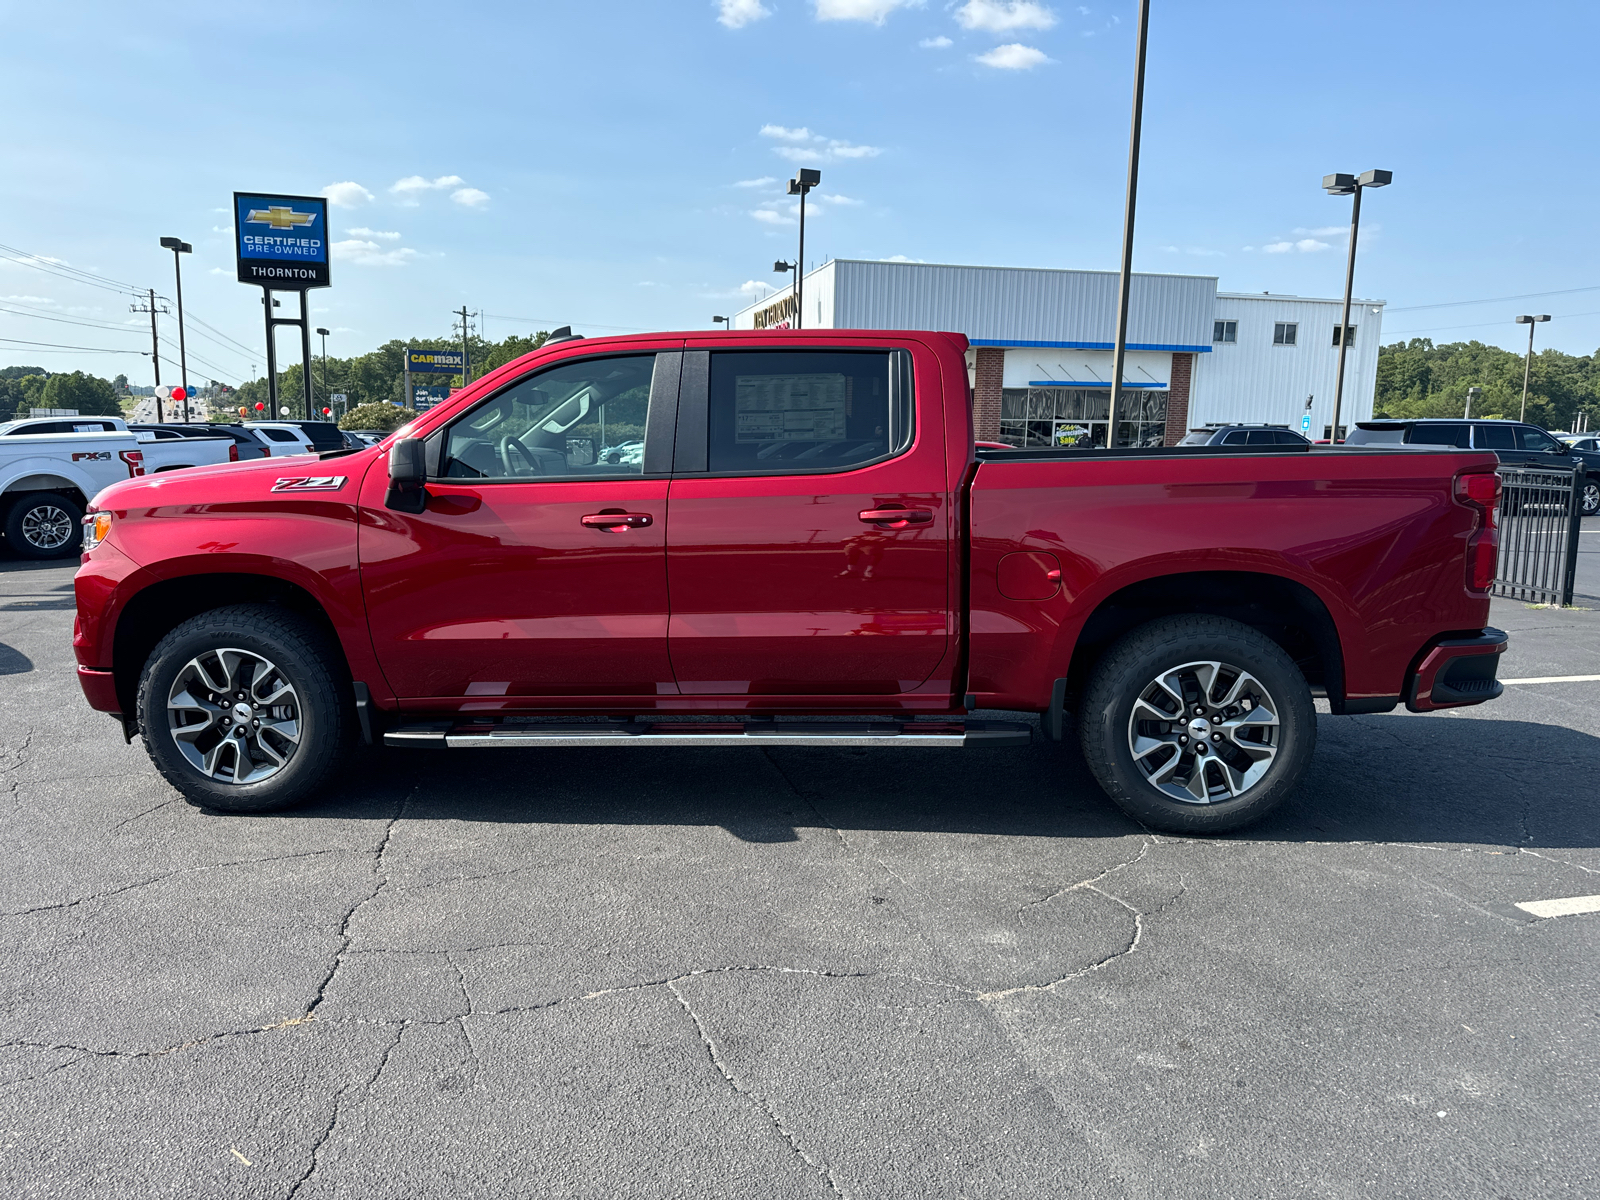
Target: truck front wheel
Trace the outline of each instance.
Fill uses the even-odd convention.
[[[27,493],[14,502],[5,520],[5,532],[9,545],[20,556],[37,559],[65,557],[78,553],[82,539],[81,521],[84,510],[67,496],[51,492]]]
[[[138,689],[139,720],[148,753],[161,774],[194,805],[224,812],[265,812],[290,807],[310,798],[338,769],[353,744],[354,706],[339,651],[324,632],[295,614],[269,606],[243,605],[214,609],[193,618],[166,634],[147,660]]]
[[[1211,833],[1234,829],[1262,818],[1295,790],[1309,766],[1316,739],[1316,715],[1307,683],[1293,661],[1278,645],[1251,627],[1224,618],[1194,615],[1160,619],[1134,630],[1113,646],[1099,663],[1084,694],[1079,728],[1084,755],[1098,782],[1117,805],[1147,827],[1178,833]]]

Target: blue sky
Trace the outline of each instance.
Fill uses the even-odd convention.
[[[359,353],[393,336],[446,335],[452,307],[484,312],[490,338],[570,322],[580,330],[705,328],[760,287],[777,285],[771,261],[794,256],[794,224],[783,184],[798,164],[819,166],[824,182],[808,209],[808,256],[1114,269],[1120,233],[1136,6],[1129,0],[1068,4],[1030,0],[685,0],[681,3],[103,4],[4,5],[8,169],[0,174],[0,244],[172,295],[172,263],[157,238],[174,234],[195,244],[184,270],[187,310],[246,349],[191,332],[192,374],[237,381],[262,368],[259,290],[234,282],[229,204],[234,189],[330,194],[335,286],[311,294],[332,353]],[[1395,184],[1366,198],[1356,291],[1389,301],[1384,340],[1408,333],[1521,347],[1517,312],[1552,312],[1539,343],[1585,354],[1600,346],[1596,45],[1600,13],[1584,4],[1154,2],[1135,269],[1218,275],[1222,290],[1338,294],[1350,201],[1321,193],[1323,173],[1390,168]],[[148,330],[122,296],[0,260],[0,361],[149,379]],[[129,348],[118,355],[15,345],[16,341]],[[1419,307],[1588,287],[1591,291],[1450,307]]]

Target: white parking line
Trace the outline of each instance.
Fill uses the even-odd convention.
[[[1533,677],[1498,680],[1505,685],[1527,685],[1582,682],[1595,682],[1600,681],[1600,674],[1589,674],[1554,677]]]
[[[1600,895],[1596,895],[1539,901],[1519,902],[1514,906],[1537,917],[1546,918],[1600,912]]]

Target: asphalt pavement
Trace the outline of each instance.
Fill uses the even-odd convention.
[[[1600,894],[1600,681],[1514,684],[1499,702],[1452,714],[1321,718],[1320,743],[1304,792],[1261,826],[1220,839],[1151,836],[1110,807],[1075,754],[1037,740],[1031,749],[946,752],[779,750],[364,752],[326,802],[292,814],[235,818],[192,809],[77,691],[70,648],[72,568],[0,558],[0,1186],[7,1197],[1341,1197],[1582,1197],[1600,1194],[1595,1080],[1600,1066],[1600,912],[1539,919],[1516,904]],[[1600,675],[1600,613],[1496,603],[1493,620],[1514,634],[1503,678]]]

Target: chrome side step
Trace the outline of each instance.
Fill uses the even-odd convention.
[[[562,723],[539,718],[512,718],[490,721],[420,723],[391,729],[382,735],[385,746],[418,748],[553,747],[603,746],[716,747],[756,746],[857,747],[921,747],[944,748],[1028,746],[1032,738],[1029,724],[985,721],[861,721],[821,722],[753,720],[686,722],[613,721],[586,723]]]

